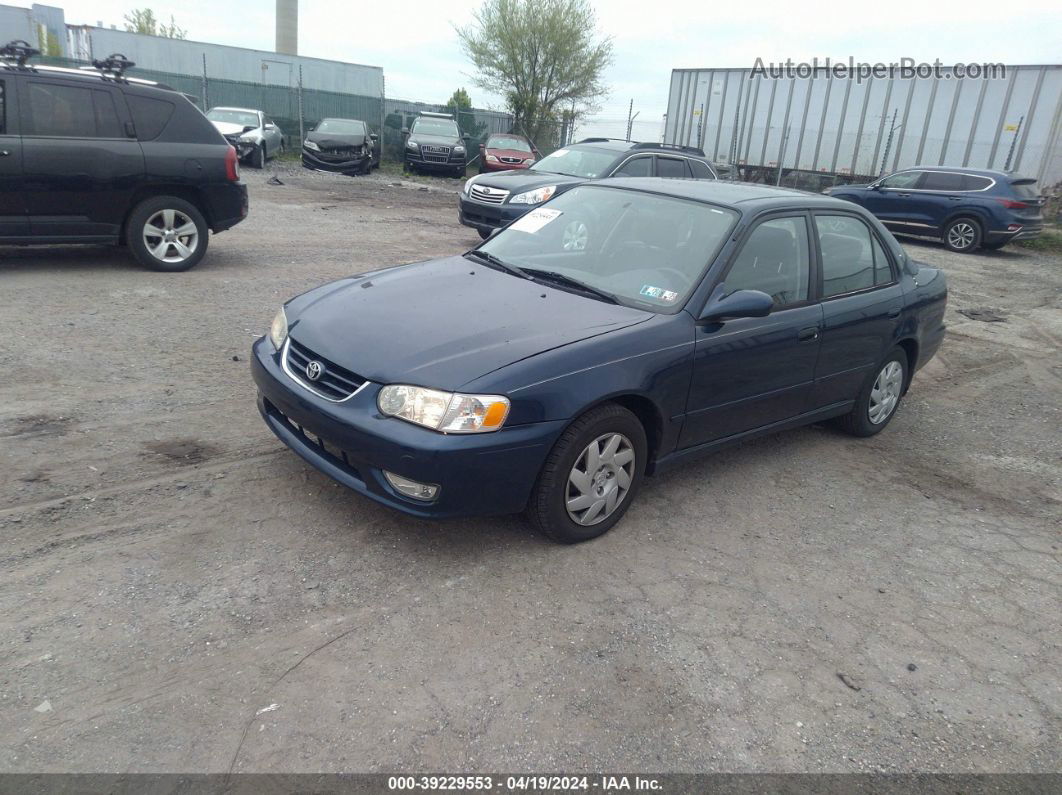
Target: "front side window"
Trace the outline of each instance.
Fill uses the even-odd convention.
[[[964,174],[948,172],[926,172],[926,177],[921,189],[925,190],[940,191],[959,191],[964,190],[965,179]]]
[[[647,177],[651,175],[652,165],[651,157],[647,156],[643,156],[630,159],[613,174],[613,176],[638,177]]]
[[[657,164],[658,176],[665,178],[679,178],[681,179],[690,178],[691,175],[684,159],[664,157],[657,157]]]
[[[620,303],[652,311],[676,312],[699,283],[736,223],[738,214],[733,210],[693,201],[600,185],[584,185],[564,193],[520,218],[484,243],[479,249],[546,281],[550,280],[545,274],[559,274],[615,296]]]
[[[771,296],[777,308],[808,300],[809,280],[809,244],[806,220],[802,215],[773,219],[760,223],[749,236],[724,279],[726,295],[741,290],[758,290]]]
[[[885,178],[879,183],[881,187],[895,189],[914,189],[917,183],[922,174],[920,171],[907,171],[897,173]]]
[[[28,86],[28,102],[25,134],[40,136],[82,138],[101,137],[97,130],[96,107],[92,89],[58,84],[30,82]]]
[[[815,219],[820,243],[823,286],[823,298],[864,290],[879,284],[891,282],[891,273],[883,252],[878,245],[880,256],[876,256],[870,230],[863,222],[851,216],[829,215],[817,215]]]

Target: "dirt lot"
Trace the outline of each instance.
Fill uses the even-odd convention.
[[[915,256],[945,268],[952,286],[948,338],[940,355],[918,375],[896,421],[879,437],[859,441],[818,426],[746,444],[650,482],[620,527],[598,541],[568,549],[535,537],[519,518],[431,523],[409,519],[346,491],[302,463],[269,433],[256,413],[247,349],[284,299],[324,281],[377,266],[457,252],[479,239],[456,223],[455,182],[401,188],[386,176],[347,180],[281,168],[281,187],[251,171],[252,216],[214,241],[206,262],[187,275],[150,274],[111,249],[0,249],[0,533],[0,771],[54,771],[1057,771],[1062,753],[1062,588],[1062,409],[1062,260],[1015,250],[958,257],[935,245],[907,244]],[[970,321],[956,310],[988,307],[1003,313],[1006,322]]]

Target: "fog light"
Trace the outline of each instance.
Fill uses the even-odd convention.
[[[1008,232],[1016,232],[1021,230],[1022,226],[1018,224],[1009,224],[1008,227]]]
[[[431,500],[435,498],[439,490],[439,486],[417,482],[387,471],[383,471],[388,482],[400,493],[411,498],[424,501]]]

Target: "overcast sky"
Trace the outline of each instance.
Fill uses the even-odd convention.
[[[760,56],[765,62],[829,57],[888,63],[907,56],[921,61],[1031,63],[1059,63],[1062,57],[1062,5],[1052,0],[1027,0],[1015,6],[972,0],[961,3],[894,0],[885,3],[803,2],[796,0],[760,0],[754,3],[666,0],[600,0],[595,3],[600,31],[614,38],[615,62],[606,76],[612,92],[602,102],[601,117],[625,118],[631,98],[642,120],[659,119],[666,107],[670,70],[677,67],[749,67]],[[346,3],[339,0],[300,0],[299,52],[303,55],[383,66],[388,96],[412,100],[443,103],[457,86],[465,86],[478,107],[500,107],[500,99],[475,88],[451,24],[466,25],[479,2],[472,0],[407,0]],[[52,0],[65,9],[67,23],[120,25],[130,7],[149,6],[163,19],[173,15],[190,39],[272,50],[275,42],[274,1],[160,0]],[[30,5],[24,0],[0,0],[13,5]]]

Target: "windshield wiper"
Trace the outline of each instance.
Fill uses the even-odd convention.
[[[616,296],[608,292],[587,284],[567,275],[558,272],[533,269],[524,269],[523,272],[533,278],[568,286],[593,295],[609,303],[618,304],[621,303]]]
[[[463,255],[467,258],[473,258],[478,259],[490,265],[524,279],[532,278],[522,269],[505,261],[490,253],[479,249],[473,249],[468,251]]]

